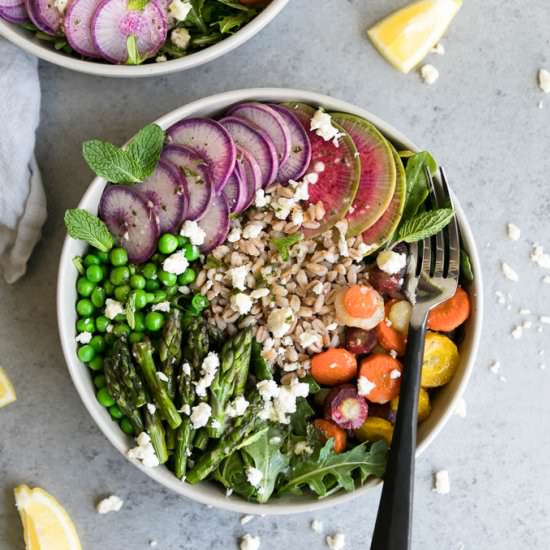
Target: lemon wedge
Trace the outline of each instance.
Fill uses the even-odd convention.
[[[368,36],[380,53],[396,68],[404,73],[408,72],[421,62],[431,49],[438,43],[462,4],[462,0],[421,0],[405,7],[393,13],[372,27],[368,32]]]
[[[25,485],[20,485],[14,490],[16,505],[20,515],[24,530],[24,538],[27,550],[82,550],[78,535],[74,525],[68,514],[56,499],[41,488],[32,489]]]
[[[0,366],[0,408],[5,406],[16,401],[16,393],[14,387],[8,377],[5,371]]]

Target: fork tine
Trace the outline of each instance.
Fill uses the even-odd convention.
[[[446,197],[455,212],[455,215],[447,227],[448,241],[449,245],[448,264],[449,265],[447,277],[458,280],[460,269],[460,242],[458,224],[456,217],[456,210],[454,210],[454,205],[453,200],[448,183],[445,170],[440,166],[440,171],[442,187],[442,191]]]
[[[443,232],[438,232],[435,237],[435,253],[434,272],[429,274],[434,277],[439,278],[444,276],[446,254],[445,253],[445,241]],[[432,203],[433,208],[440,208],[444,206],[444,201],[438,192],[431,174],[426,166],[424,170],[431,191]]]

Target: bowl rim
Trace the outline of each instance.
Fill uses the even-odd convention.
[[[272,0],[255,18],[234,34],[215,44],[188,56],[160,63],[152,63],[134,66],[109,64],[96,61],[81,60],[56,51],[30,37],[20,33],[16,25],[0,19],[0,35],[27,52],[41,59],[70,70],[90,75],[120,78],[138,78],[165,75],[193,68],[211,61],[233,50],[249,40],[258,33],[274,19],[287,4],[290,0]]]
[[[366,118],[374,124],[389,138],[413,151],[421,150],[412,141],[376,115],[351,103],[314,92],[282,88],[254,88],[228,91],[199,99],[178,108],[154,121],[164,128],[185,117],[201,111],[215,111],[222,102],[226,107],[237,102],[255,99],[259,101],[300,101],[323,106],[330,110],[348,112]],[[65,289],[74,287],[75,276],[72,271],[71,250],[78,243],[66,236],[64,242],[59,264],[57,287],[57,313],[59,334],[64,356],[70,375],[84,405],[104,435],[127,459],[128,439],[107,415],[99,415],[95,395],[89,381],[87,368],[79,362],[74,351],[74,327],[66,318],[62,305]],[[152,469],[130,461],[154,480],[183,496],[200,503],[239,513],[281,515],[292,513],[310,512],[349,502],[380,482],[374,479],[352,492],[337,494],[326,499],[291,502],[287,500],[263,504],[252,503],[238,497],[229,498],[220,494],[213,495],[200,491],[200,486],[191,486],[178,480],[171,474],[167,478],[165,469],[158,468]],[[471,288],[471,295],[474,301],[474,314],[469,328],[470,350],[461,379],[452,397],[444,406],[444,412],[417,448],[416,457],[420,456],[434,440],[452,416],[458,401],[463,394],[472,372],[480,343],[483,314],[483,283],[480,259],[471,228],[459,201],[455,198],[455,207],[465,246],[469,253],[476,277]],[[87,188],[79,203],[79,208],[90,202],[93,196],[107,182],[102,178],[96,177]]]

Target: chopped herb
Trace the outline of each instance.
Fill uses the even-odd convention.
[[[276,249],[279,253],[283,261],[288,261],[290,256],[290,247],[304,239],[302,233],[296,233],[291,235],[275,239],[272,239],[272,244]]]

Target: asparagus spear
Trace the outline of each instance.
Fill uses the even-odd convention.
[[[153,357],[153,348],[150,340],[146,337],[143,341],[135,343],[133,347],[133,354],[140,368],[143,378],[155,404],[161,415],[167,422],[171,428],[176,428],[181,424],[182,419],[168,393],[166,388],[157,377],[157,369]]]
[[[165,431],[158,413],[155,410],[152,414],[146,406],[144,410],[145,428],[151,439],[151,443],[153,446],[158,459],[161,464],[164,464],[168,459],[168,452],[165,435]]]
[[[114,344],[110,356],[105,359],[104,366],[104,370],[107,383],[107,387],[120,409],[129,419],[137,433],[141,432],[144,428],[140,413],[139,408],[146,404],[147,400],[142,382],[132,362],[130,352],[126,341],[122,339],[117,339]]]
[[[182,330],[181,311],[177,308],[172,308],[169,314],[163,330],[159,345],[159,356],[161,364],[161,371],[167,376],[168,380],[166,383],[167,390],[169,395],[172,400],[175,398],[176,388],[174,369],[181,361]]]

